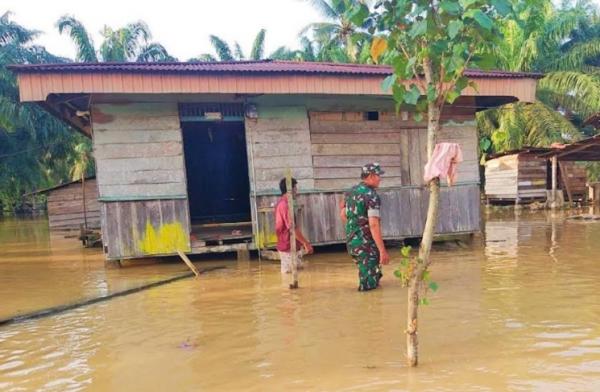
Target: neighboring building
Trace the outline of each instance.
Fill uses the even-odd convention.
[[[93,138],[104,246],[108,260],[171,254],[178,248],[191,254],[261,247],[273,242],[271,207],[278,196],[277,182],[289,167],[300,184],[301,225],[313,244],[340,243],[345,239],[337,210],[344,191],[359,181],[360,166],[370,161],[379,161],[387,172],[382,184],[384,238],[394,239],[421,236],[428,200],[422,177],[426,145],[426,122],[416,122],[407,107],[396,114],[392,95],[381,90],[381,80],[392,71],[387,66],[271,61],[209,63],[121,63],[19,65],[10,68],[17,73],[22,101],[36,102]],[[519,100],[532,103],[539,74],[469,71],[465,74],[478,85],[477,91],[469,87],[455,103],[444,110],[440,141],[454,141],[462,145],[465,161],[459,165],[459,181],[454,187],[442,187],[438,234],[472,233],[480,230],[479,184],[475,111]]]
[[[488,203],[513,203],[518,204],[539,201],[545,202],[552,185],[551,172],[551,163],[549,158],[539,156],[550,152],[554,149],[546,148],[525,147],[521,149],[494,155],[485,162],[485,193]],[[565,191],[565,199],[576,201],[585,199],[587,194],[587,180],[585,168],[572,162],[560,161],[558,165],[559,169],[557,174],[558,182],[558,189]]]
[[[50,230],[79,230],[82,225],[86,225],[88,229],[100,229],[100,206],[98,202],[98,189],[95,177],[91,177],[84,180],[86,186],[82,187],[80,180],[37,191],[28,195],[39,194],[45,194],[47,197],[47,210]]]

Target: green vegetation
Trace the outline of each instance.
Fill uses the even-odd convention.
[[[600,15],[597,8],[587,0],[580,0],[574,3],[565,1],[557,7],[551,0],[495,0],[478,6],[483,13],[500,3],[514,6],[514,18],[501,19],[495,28],[503,39],[495,45],[486,42],[467,48],[478,66],[513,71],[541,72],[547,74],[538,85],[538,101],[530,105],[515,103],[495,109],[480,111],[477,116],[482,154],[528,146],[548,146],[554,142],[568,142],[594,134],[598,131],[584,121],[600,111]],[[5,68],[7,64],[73,61],[55,56],[31,42],[40,33],[12,22],[9,12],[0,16],[0,162],[0,210],[20,210],[23,206],[21,194],[70,180],[75,170],[80,177],[82,166],[89,175],[93,173],[93,165],[83,163],[90,150],[89,141],[35,105],[19,103],[15,76]],[[265,56],[266,30],[262,29],[257,33],[249,55],[245,54],[238,43],[229,44],[217,35],[208,37],[214,51],[186,61],[224,61],[270,59],[301,61],[321,61],[392,64],[397,70],[399,46],[382,43],[390,37],[390,30],[383,29],[385,21],[373,17],[374,10],[385,4],[393,4],[398,8],[413,3],[406,0],[387,1],[335,0],[307,0],[321,15],[325,21],[310,24],[299,32],[298,48],[280,47]],[[84,25],[73,16],[65,15],[56,22],[56,29],[73,43],[77,49],[75,62],[122,61],[152,62],[177,61],[160,43],[154,42],[148,26],[141,20],[119,28],[105,27],[102,32],[102,41],[96,47]],[[451,46],[472,38],[456,23],[447,29],[450,38],[442,40]],[[424,25],[416,19],[407,19],[404,28],[416,37]],[[396,87],[395,96],[411,97],[412,89],[402,92]],[[455,2],[439,1],[451,12]],[[460,0],[458,5],[475,4],[475,0]],[[424,105],[424,98],[415,97],[417,104]],[[590,169],[590,173],[600,173],[599,169]],[[482,24],[487,21],[477,13]],[[412,44],[404,49],[413,50]]]

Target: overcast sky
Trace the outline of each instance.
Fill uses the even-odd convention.
[[[149,25],[153,40],[163,44],[171,54],[182,60],[197,56],[202,53],[212,52],[208,36],[213,33],[231,42],[237,40],[248,56],[255,35],[262,28],[267,29],[266,40],[266,56],[282,44],[294,48],[298,48],[298,32],[306,25],[323,19],[306,0],[175,0],[161,1],[115,0],[90,1],[80,0],[1,0],[0,13],[11,11],[13,20],[27,28],[36,29],[42,32],[36,42],[44,46],[53,54],[71,58],[75,58],[75,47],[67,35],[60,36],[54,24],[60,16],[67,14],[73,15],[83,23],[92,37],[97,48],[101,40],[100,31],[104,25],[117,28],[134,21],[143,20]]]

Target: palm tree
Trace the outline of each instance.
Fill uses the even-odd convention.
[[[322,16],[329,20],[328,22],[311,23],[301,30],[300,36],[304,36],[311,35],[318,48],[319,57],[318,60],[325,61],[350,62],[357,62],[364,47],[370,46],[370,34],[360,26],[356,26],[351,20],[349,16],[351,10],[356,8],[357,4],[364,1],[358,0],[311,0],[311,4],[319,11]]]
[[[551,2],[542,0],[536,3],[537,8],[523,11],[521,24],[512,23],[503,26],[505,44],[494,52],[500,68],[513,71],[536,71],[545,73],[545,77],[539,81],[537,93],[538,102],[528,107],[516,104],[478,113],[478,126],[482,140],[482,151],[491,146],[496,151],[518,148],[524,145],[547,146],[554,142],[574,141],[590,131],[581,127],[584,119],[600,111],[600,21],[597,10],[587,3],[581,2],[570,8],[554,8]]]
[[[115,29],[105,26],[102,32],[103,40],[98,51],[96,51],[93,41],[82,23],[72,16],[66,15],[59,19],[56,25],[60,33],[66,33],[71,37],[77,48],[76,60],[82,62],[114,61],[121,62],[135,61],[140,62],[176,61],[174,57],[170,56],[164,46],[157,43],[150,42],[151,34],[147,25],[141,21],[129,24],[121,28]]]
[[[236,61],[247,59],[241,47],[237,41],[233,43],[233,51],[229,44],[223,39],[215,35],[210,35],[209,38],[211,45],[217,56],[205,53],[196,58],[189,59],[190,62],[209,61]],[[249,59],[252,60],[263,60],[266,31],[265,29],[261,29],[256,36],[253,43]]]
[[[0,206],[11,209],[18,206],[23,193],[45,186],[53,185],[63,181],[68,177],[69,158],[75,144],[82,141],[83,137],[69,131],[65,125],[35,105],[20,103],[16,79],[13,73],[6,68],[7,64],[62,62],[66,60],[47,52],[43,47],[32,45],[32,41],[39,33],[28,29],[12,21],[8,12],[0,16]]]

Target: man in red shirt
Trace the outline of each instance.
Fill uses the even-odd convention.
[[[277,237],[277,249],[279,253],[281,261],[281,273],[291,273],[291,240],[290,242],[291,235],[290,231],[291,225],[291,220],[289,216],[288,203],[288,194],[285,177],[279,184],[280,190],[282,195],[275,207],[275,229]],[[309,254],[313,253],[313,247],[303,234],[297,225],[295,229],[297,256],[297,262],[298,268],[302,268],[302,257],[303,253]],[[292,178],[292,192],[295,199],[297,194],[297,180]],[[304,247],[304,253],[302,250]]]

